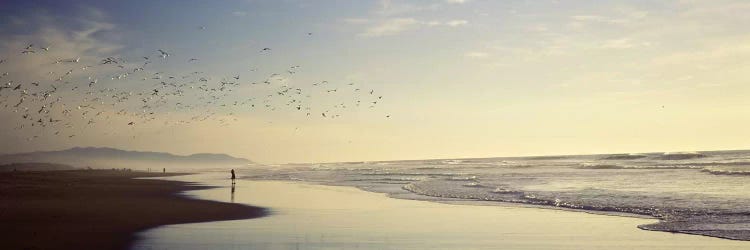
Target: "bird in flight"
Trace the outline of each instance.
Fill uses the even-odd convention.
[[[171,55],[163,50],[159,49],[158,48],[158,52],[160,52],[162,58],[166,58],[165,59]]]

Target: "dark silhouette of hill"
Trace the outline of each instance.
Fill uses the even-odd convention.
[[[25,153],[0,155],[0,164],[23,163],[38,163],[40,162],[70,165],[81,168],[89,167],[96,168],[126,168],[139,169],[184,168],[190,169],[201,168],[219,168],[231,166],[238,166],[252,163],[252,161],[242,158],[237,158],[224,154],[209,154],[205,153],[188,155],[186,156],[160,152],[129,151],[112,148],[100,147],[76,147],[71,149],[56,151],[41,151]]]

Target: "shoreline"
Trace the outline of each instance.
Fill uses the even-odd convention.
[[[303,182],[271,180],[238,181],[236,195],[231,197],[229,187],[186,192],[192,197],[222,201],[233,199],[238,203],[252,204],[274,209],[274,215],[263,219],[171,225],[142,232],[143,241],[138,242],[134,249],[236,249],[240,248],[317,249],[488,249],[506,248],[513,249],[721,249],[747,249],[748,242],[728,240],[677,233],[654,232],[638,229],[637,225],[652,223],[657,220],[622,216],[608,216],[564,210],[506,206],[482,206],[399,199],[349,186],[325,185]],[[209,185],[221,185],[221,174],[207,174],[178,179],[203,183]]]
[[[0,234],[0,239],[5,249],[129,249],[138,239],[136,233],[164,225],[258,218],[268,215],[268,209],[248,205],[196,199],[181,194],[186,191],[209,189],[212,186],[200,186],[195,183],[171,180],[147,179],[143,177],[164,177],[182,175],[189,175],[184,173],[172,173],[134,172],[114,170],[69,170],[71,171],[13,172],[0,173],[0,224],[11,230]]]
[[[389,198],[403,200],[422,201],[452,205],[482,206],[497,207],[527,208],[558,211],[562,211],[618,217],[656,220],[656,223],[641,224],[636,226],[637,229],[650,232],[659,232],[699,236],[724,240],[746,242],[750,242],[747,237],[740,237],[720,235],[715,233],[716,230],[677,230],[661,229],[658,227],[668,224],[680,221],[670,221],[653,215],[627,212],[578,208],[540,204],[532,204],[520,202],[506,201],[494,201],[476,200],[457,198],[450,198],[416,193],[406,189],[402,189],[416,196],[421,197],[438,198],[436,199],[431,199],[411,198],[368,189],[356,186],[312,181],[263,180],[249,179],[245,179],[251,181],[277,181],[336,187],[351,187],[369,193],[382,194]],[[454,200],[436,200],[438,199],[456,199]]]

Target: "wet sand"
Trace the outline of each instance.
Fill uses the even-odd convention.
[[[640,230],[637,225],[656,223],[656,219],[625,217],[560,210],[520,207],[460,205],[390,198],[383,194],[367,192],[351,187],[325,186],[293,182],[239,180],[234,191],[225,183],[223,174],[201,174],[169,178],[204,183],[224,187],[186,192],[195,198],[255,205],[269,208],[274,215],[257,219],[173,225],[160,227],[140,233],[143,239],[134,245],[134,249],[367,249],[676,249],[750,249],[750,242],[728,240],[701,236]]]
[[[135,236],[136,232],[163,225],[212,221],[246,219],[260,217],[266,214],[266,209],[246,205],[191,199],[177,194],[183,191],[205,189],[207,186],[198,186],[183,182],[148,179],[133,179],[140,177],[162,177],[174,174],[101,170],[78,170],[74,171],[16,172],[0,173],[0,224],[3,229],[0,235],[0,245],[2,249],[127,249],[136,240]]]

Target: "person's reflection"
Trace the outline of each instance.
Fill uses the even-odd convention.
[[[235,183],[232,183],[231,188],[231,196],[230,198],[232,203],[234,203],[235,186]]]

